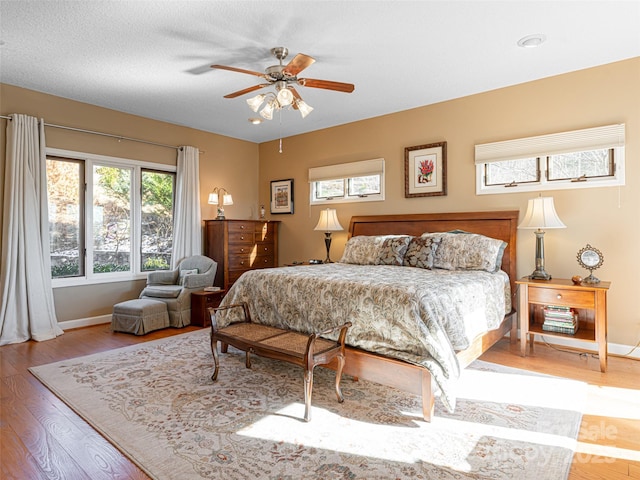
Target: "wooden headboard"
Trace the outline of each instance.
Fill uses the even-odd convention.
[[[509,211],[410,214],[361,216],[355,216],[351,218],[349,229],[349,237],[360,235],[379,235],[402,234],[418,236],[426,232],[444,232],[457,229],[472,233],[476,233],[507,242],[502,263],[502,269],[509,275],[512,295],[516,292],[515,286],[516,276],[516,236],[519,210]]]

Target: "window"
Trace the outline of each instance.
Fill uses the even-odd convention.
[[[384,158],[314,168],[309,169],[309,180],[311,185],[310,200],[311,204],[319,204],[372,201],[384,200]]]
[[[151,270],[168,269],[171,263],[173,211],[175,184],[175,167],[152,164],[129,160],[48,149],[47,173],[52,274],[55,286],[72,285],[82,278],[82,283],[112,281],[127,279]]]
[[[476,194],[499,193],[509,193],[513,191],[527,191],[624,185],[624,124],[614,125],[480,145],[476,145]]]

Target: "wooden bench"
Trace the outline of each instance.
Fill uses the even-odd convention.
[[[340,387],[341,376],[345,361],[345,337],[351,322],[320,332],[307,334],[256,323],[252,323],[247,303],[240,303],[209,309],[211,316],[211,347],[214,358],[215,368],[211,379],[216,382],[219,370],[219,360],[216,343],[220,340],[222,353],[226,353],[229,345],[246,352],[245,364],[247,368],[251,368],[250,354],[254,353],[260,356],[280,360],[300,366],[304,368],[304,377],[305,421],[309,421],[313,383],[313,371],[316,365],[325,365],[337,358],[338,366],[336,373],[335,387],[337,398],[341,404],[344,400]],[[245,321],[232,324],[223,328],[218,328],[215,317],[216,311],[242,307]],[[320,336],[340,330],[337,341],[328,340]]]

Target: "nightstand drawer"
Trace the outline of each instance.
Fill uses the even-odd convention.
[[[595,304],[595,293],[592,291],[585,291],[536,287],[530,285],[528,290],[529,296],[529,302],[542,304],[566,306],[578,308],[593,308]]]

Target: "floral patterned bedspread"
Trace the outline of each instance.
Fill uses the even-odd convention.
[[[452,410],[455,405],[454,385],[459,375],[459,367],[455,351],[466,348],[478,334],[497,328],[511,307],[508,300],[509,277],[503,272],[431,270],[407,267],[372,265],[330,264],[262,269],[245,272],[228,292],[221,305],[247,302],[254,322],[310,333],[326,329],[349,321],[353,324],[348,333],[346,343],[352,346],[426,367],[433,376],[442,393],[441,397],[445,405]],[[219,311],[215,320],[220,328],[242,318],[241,308]]]

